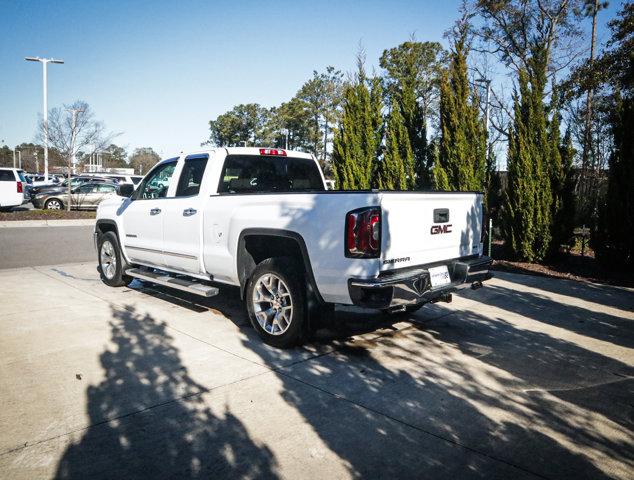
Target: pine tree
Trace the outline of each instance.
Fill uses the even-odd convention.
[[[339,190],[348,190],[369,189],[372,185],[372,176],[376,169],[377,156],[380,146],[382,122],[381,112],[382,106],[381,99],[380,84],[373,80],[368,80],[364,69],[363,58],[358,59],[358,70],[353,82],[345,86],[343,98],[343,113],[340,125],[335,134],[332,159],[334,176]]]
[[[384,154],[382,159],[379,163],[377,179],[378,179],[378,188],[386,190],[405,190],[413,184],[413,156],[406,127],[398,105],[393,105],[387,120],[386,135],[386,142]],[[409,172],[405,171],[409,167]],[[408,178],[408,173],[412,176]]]
[[[441,133],[439,153],[434,169],[435,188],[439,189],[462,190],[484,190],[486,173],[487,143],[486,130],[479,115],[479,104],[469,85],[467,67],[468,48],[467,44],[468,24],[464,23],[459,26],[451,54],[449,67],[441,76],[440,97],[440,127]]]

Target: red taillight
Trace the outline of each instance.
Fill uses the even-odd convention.
[[[263,149],[259,149],[260,155],[277,156],[286,156],[287,154],[285,150],[281,149],[267,149],[261,148]]]
[[[17,184],[17,193],[23,193],[23,186],[22,182],[16,182]]]
[[[346,257],[377,258],[380,253],[381,227],[380,221],[381,217],[380,209],[375,207],[371,207],[353,211],[348,213],[346,219]]]

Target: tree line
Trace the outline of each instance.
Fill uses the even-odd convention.
[[[209,122],[210,136],[206,143],[220,146],[265,145],[311,151],[335,180],[337,188],[347,190],[374,188],[393,190],[474,190],[486,192],[487,214],[495,219],[507,246],[518,260],[541,261],[555,257],[573,241],[573,228],[584,224],[591,227],[594,247],[601,258],[620,258],[628,265],[634,264],[634,227],[631,136],[631,101],[632,3],[627,1],[611,24],[612,38],[603,53],[597,56],[596,35],[597,16],[608,4],[597,0],[479,0],[464,5],[459,19],[447,34],[448,51],[437,42],[419,42],[413,38],[383,52],[379,60],[380,72],[367,73],[364,52],[358,53],[356,70],[345,77],[333,67],[314,73],[290,101],[269,109],[257,104],[239,105]],[[494,78],[488,105],[484,98],[485,85],[492,82],[491,63],[504,70]],[[582,22],[592,22],[591,42],[580,44]],[[506,160],[507,172],[496,170],[498,155]]]

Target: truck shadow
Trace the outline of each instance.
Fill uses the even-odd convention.
[[[112,307],[111,347],[107,347],[100,356],[105,378],[102,382],[87,388],[87,411],[90,423],[79,440],[68,447],[58,465],[56,479],[115,478],[211,478],[276,477],[276,462],[267,446],[253,441],[241,422],[227,406],[221,415],[213,413],[204,401],[203,396],[208,390],[191,378],[165,324],[134,310]]]

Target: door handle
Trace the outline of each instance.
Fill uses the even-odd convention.
[[[197,213],[197,210],[192,208],[188,208],[183,211],[183,215],[186,216],[191,216]]]
[[[161,211],[162,210],[158,208],[154,208],[150,210],[150,215],[156,215],[160,213]]]

